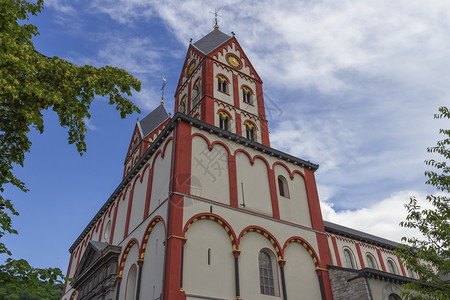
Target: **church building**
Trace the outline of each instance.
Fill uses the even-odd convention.
[[[401,299],[402,284],[418,277],[404,267],[400,258],[393,253],[396,246],[394,242],[335,224],[323,221],[315,178],[318,165],[271,148],[261,79],[234,35],[226,35],[216,26],[213,31],[189,46],[176,89],[174,115],[170,117],[162,104],[135,125],[124,163],[123,179],[69,249],[70,257],[67,277],[74,279],[66,284],[61,300],[116,299],[184,300],[205,299],[217,300],[298,299],[316,300],[325,299],[372,299],[392,300]]]

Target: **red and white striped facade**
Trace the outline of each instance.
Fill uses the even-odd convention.
[[[354,254],[355,269],[364,269],[367,255],[372,255],[379,270],[387,272],[387,261],[393,261],[397,265],[399,275],[407,276],[399,258],[388,248],[373,243],[326,230],[321,213],[314,173],[318,166],[271,148],[265,111],[262,82],[237,41],[234,35],[206,54],[194,44],[189,46],[175,96],[175,115],[144,136],[137,125],[133,133],[124,168],[123,181],[69,250],[71,254],[67,277],[74,277],[81,260],[84,269],[76,274],[93,272],[88,259],[83,259],[90,240],[120,247],[113,296],[104,294],[105,299],[290,299],[334,299],[328,271],[330,266],[347,267],[343,251],[347,249]],[[271,296],[261,292],[261,271],[258,259],[262,250],[270,257],[274,292]],[[103,280],[100,275],[83,286],[83,293],[66,283],[62,299],[92,299],[96,286]],[[229,116],[226,130],[220,128],[221,112]],[[254,140],[247,139],[245,133],[249,125],[255,132]],[[244,93],[249,91],[252,102],[244,101]],[[383,293],[374,292],[374,299],[383,299]],[[219,87],[222,78],[226,78],[226,89]],[[235,60],[231,63],[230,54]]]

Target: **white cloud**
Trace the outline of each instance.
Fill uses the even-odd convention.
[[[89,130],[93,131],[97,130],[97,127],[93,124],[91,119],[85,118],[83,120],[86,126]]]
[[[405,221],[407,215],[407,211],[404,205],[409,202],[409,197],[414,196],[418,199],[418,203],[424,208],[430,208],[430,204],[426,202],[424,193],[416,191],[401,191],[393,194],[389,197],[368,207],[355,210],[350,210],[336,211],[331,203],[325,202],[321,202],[322,213],[325,220],[381,237],[392,240],[396,242],[401,242],[401,237],[420,237],[420,231],[404,228],[399,226],[400,221]]]

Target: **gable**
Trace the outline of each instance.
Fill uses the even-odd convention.
[[[248,58],[240,45],[235,37],[233,37],[209,53],[208,56],[220,62],[224,65],[236,70],[235,68],[232,68],[227,60],[227,55],[229,54],[234,55],[240,59],[242,63],[242,67],[236,71],[238,71],[247,75],[262,83],[262,81],[255,69]]]
[[[77,278],[86,272],[90,270],[95,263],[96,262],[101,258],[102,254],[102,250],[106,248],[108,245],[108,243],[101,242],[97,242],[89,241],[89,242],[83,255],[81,259],[77,269],[74,275],[74,278]]]

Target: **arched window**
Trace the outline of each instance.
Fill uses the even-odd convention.
[[[231,117],[225,112],[223,111],[221,111],[217,114],[219,114],[219,127],[224,130],[228,131],[229,129],[229,125]]]
[[[135,297],[136,280],[137,274],[137,269],[135,264],[133,264],[130,269],[128,273],[126,288],[126,291],[125,300],[133,300]]]
[[[353,268],[354,270],[355,266],[354,261],[352,253],[348,249],[344,249],[344,255],[346,263],[346,266],[349,268]]]
[[[393,293],[389,295],[388,300],[402,300],[401,297],[396,294]]]
[[[201,89],[201,82],[199,77],[195,82],[193,86],[192,95],[193,98],[192,103],[193,103],[192,106],[195,107],[200,100],[201,96],[200,87]]]
[[[287,181],[284,176],[280,175],[278,177],[278,183],[280,196],[282,196],[287,198],[291,197],[289,195],[289,190]]]
[[[243,101],[248,104],[253,105],[253,93],[248,87],[244,86],[242,86],[243,97]]]
[[[256,139],[256,129],[254,125],[250,122],[246,122],[245,124],[246,128],[246,138],[255,141]]]
[[[391,260],[389,258],[387,262],[388,266],[389,272],[393,274],[398,274],[397,271],[396,266],[395,268],[395,263]]]
[[[377,269],[374,257],[370,254],[367,254],[366,256],[366,260],[367,266],[368,268]]]
[[[184,95],[181,100],[180,102],[178,111],[180,111],[182,113],[186,113],[186,99],[187,99],[186,95]]]
[[[260,251],[259,256],[259,266],[260,288],[261,294],[270,295],[275,295],[274,277],[273,275],[272,262],[271,257],[269,254],[264,251]]]
[[[228,87],[229,83],[226,77],[222,75],[218,75],[217,77],[218,81],[218,90],[225,93],[228,93]]]
[[[407,269],[408,275],[410,278],[415,278],[414,272],[410,269],[409,268]]]

